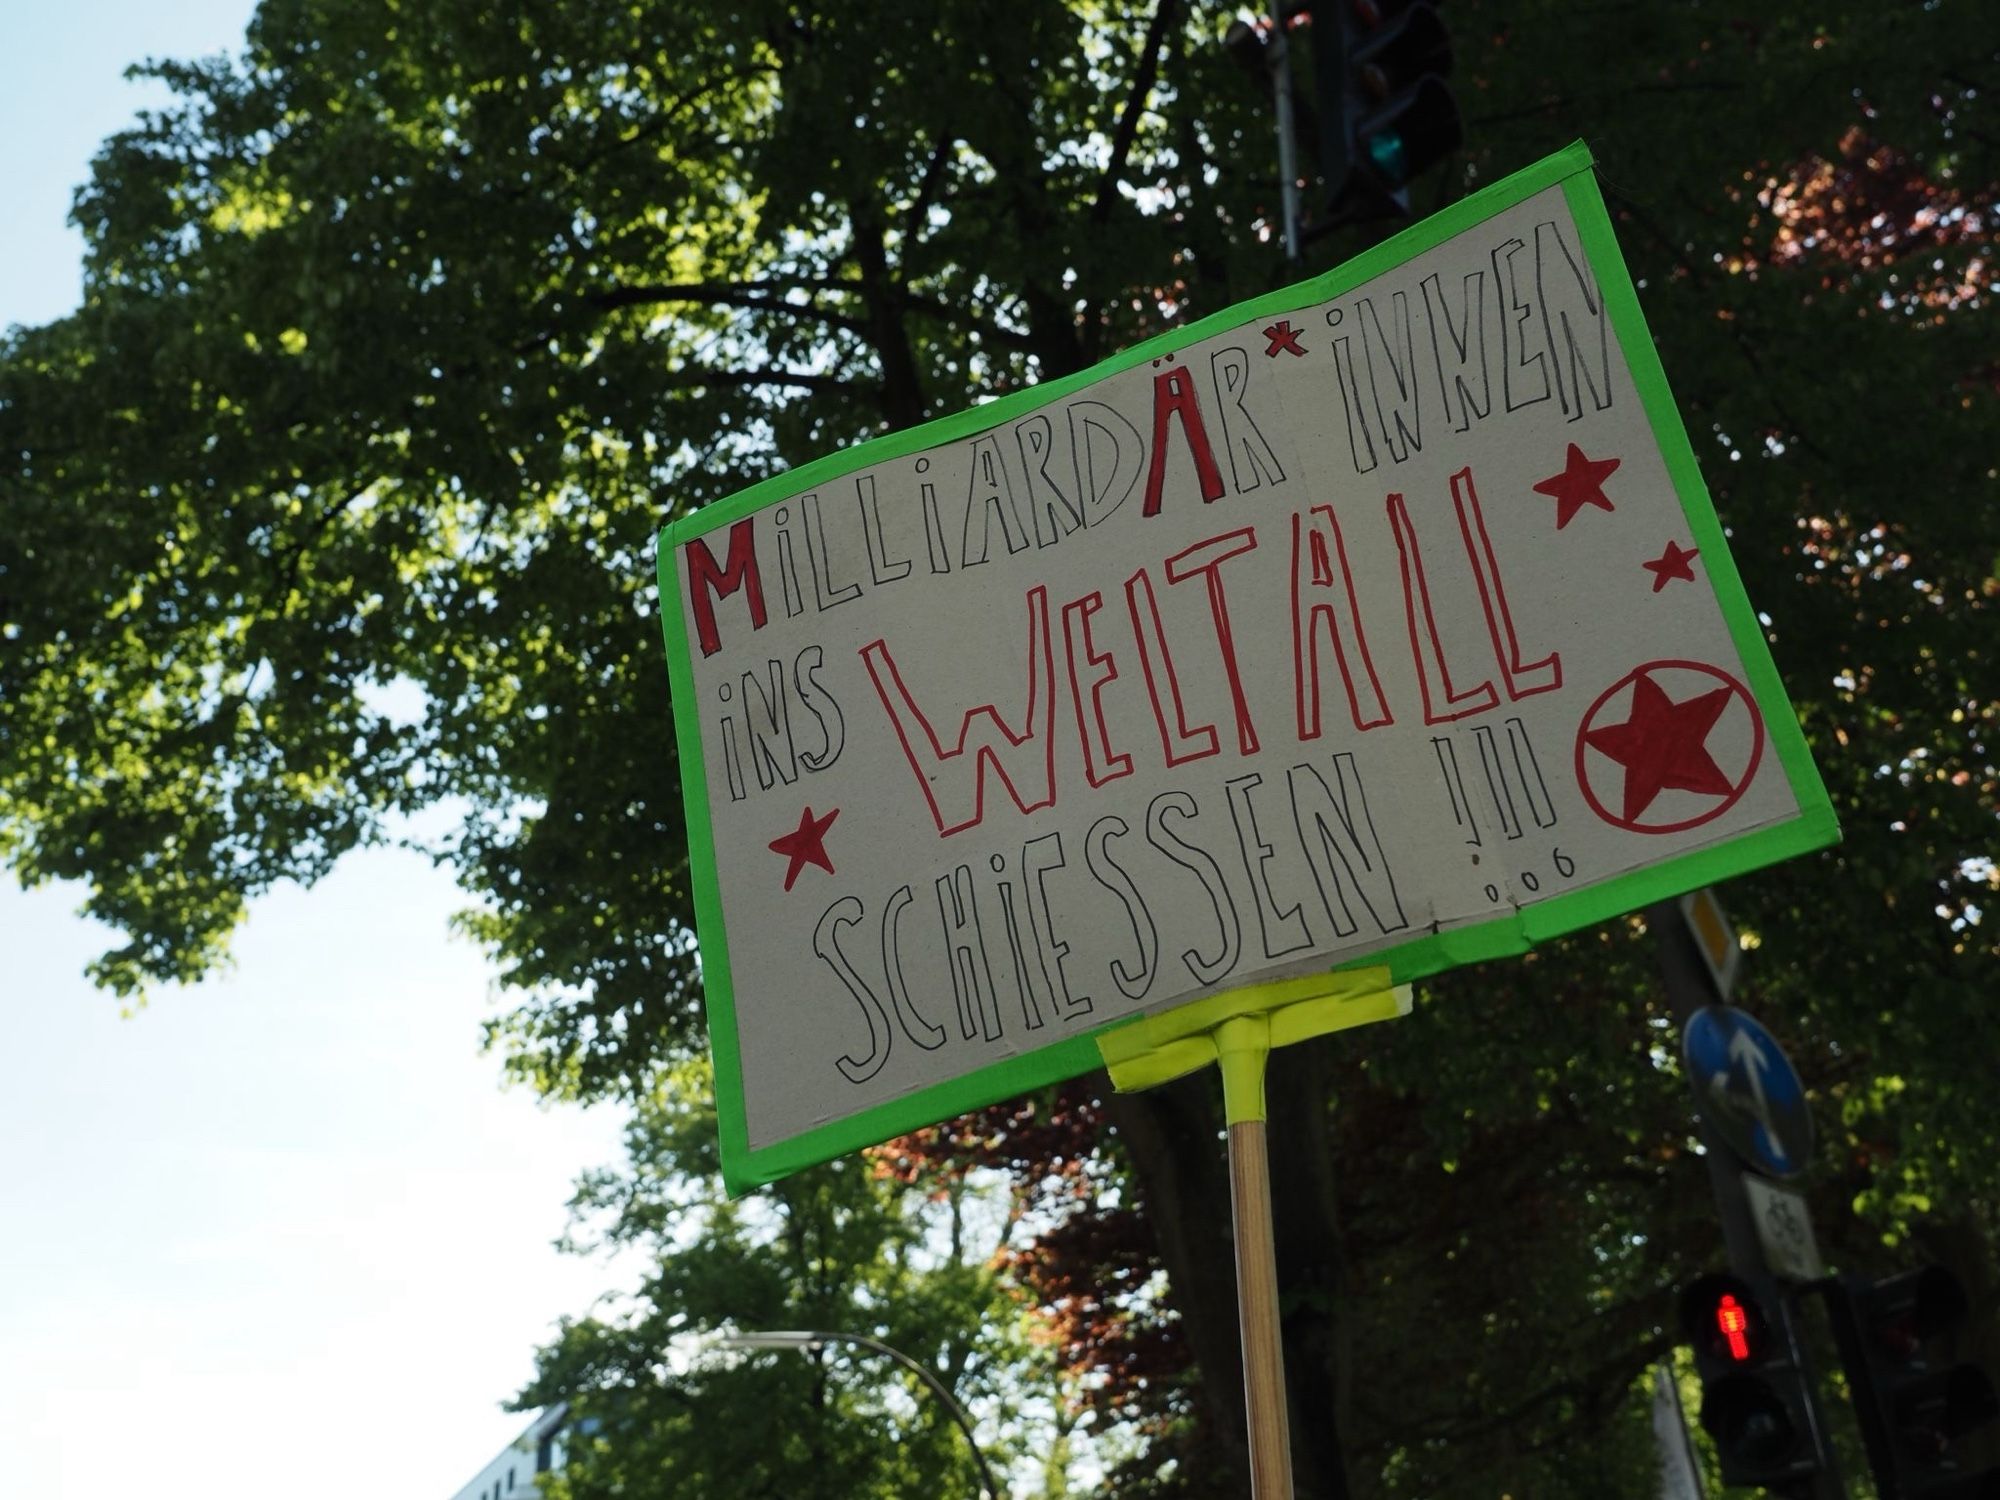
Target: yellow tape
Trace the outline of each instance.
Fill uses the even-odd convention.
[[[1223,1069],[1226,1119],[1231,1124],[1264,1119],[1263,1068],[1269,1049],[1355,1026],[1408,1014],[1413,1004],[1409,985],[1392,986],[1388,966],[1377,965],[1245,986],[1124,1025],[1097,1037],[1097,1046],[1117,1090],[1124,1092],[1143,1090],[1219,1061]]]

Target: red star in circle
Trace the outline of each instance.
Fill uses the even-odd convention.
[[[811,863],[832,874],[835,870],[824,848],[824,836],[840,811],[836,809],[817,819],[807,805],[796,830],[772,841],[768,846],[774,852],[786,856],[789,861],[783,888],[788,893],[806,864]]]
[[[1282,350],[1296,357],[1305,357],[1306,352],[1299,342],[1301,330],[1293,329],[1287,319],[1282,319],[1262,331],[1269,341],[1266,353],[1268,357],[1276,357]]]
[[[1692,661],[1654,661],[1641,666],[1614,684],[1591,705],[1579,730],[1575,753],[1579,786],[1592,809],[1606,821],[1635,832],[1659,835],[1693,827],[1719,817],[1740,799],[1755,775],[1763,747],[1763,727],[1753,699],[1744,685],[1715,667]],[[1747,761],[1739,777],[1733,778],[1719,766],[1707,747],[1712,731],[1737,697],[1748,713],[1752,738]],[[1639,821],[1664,791],[1682,791],[1723,799],[1690,817],[1666,824]],[[1615,813],[1605,806],[1592,786],[1586,751],[1592,749],[1623,768],[1622,807]],[[1696,674],[1722,684],[1678,701],[1671,699],[1655,673]],[[1599,712],[1628,686],[1632,691],[1623,723],[1598,723]]]
[[[1610,512],[1615,508],[1603,491],[1603,481],[1620,466],[1622,460],[1617,458],[1594,460],[1587,457],[1577,445],[1569,443],[1564,471],[1532,485],[1535,491],[1555,498],[1558,502],[1557,529],[1562,530],[1585,504]]]
[[[1688,562],[1698,555],[1699,549],[1684,549],[1670,539],[1660,558],[1642,563],[1642,567],[1653,572],[1655,576],[1651,591],[1657,594],[1672,580],[1677,579],[1694,582],[1694,574]]]

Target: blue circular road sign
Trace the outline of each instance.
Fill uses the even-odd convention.
[[[1707,1006],[1696,1012],[1688,1021],[1683,1035],[1683,1054],[1705,1117],[1746,1163],[1769,1176],[1788,1179],[1803,1171],[1812,1154],[1815,1135],[1801,1080],[1773,1037],[1747,1013],[1728,1006]]]

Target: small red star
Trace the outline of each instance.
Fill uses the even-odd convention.
[[[1297,357],[1305,357],[1306,352],[1299,342],[1301,330],[1293,329],[1287,319],[1282,319],[1262,331],[1269,341],[1266,353],[1268,357],[1275,357],[1283,350]]]
[[[1732,698],[1732,688],[1720,687],[1675,704],[1649,675],[1635,677],[1628,720],[1586,732],[1584,742],[1625,767],[1622,817],[1628,823],[1636,822],[1662,791],[1670,789],[1720,796],[1730,795],[1736,788],[1705,750],[1706,739]]]
[[[838,808],[815,820],[811,808],[806,806],[797,829],[772,841],[768,846],[772,851],[786,856],[789,861],[783,889],[789,893],[806,863],[815,864],[830,874],[836,873],[824,847],[825,833],[839,814]]]
[[[1642,563],[1642,567],[1655,573],[1651,591],[1657,594],[1672,580],[1677,579],[1694,582],[1694,574],[1688,562],[1698,555],[1698,549],[1684,549],[1670,539],[1660,558]]]
[[[1536,491],[1555,498],[1558,502],[1557,529],[1562,530],[1586,503],[1610,513],[1615,508],[1603,492],[1603,481],[1620,466],[1622,460],[1617,458],[1591,460],[1573,443],[1569,443],[1564,471],[1531,486]]]

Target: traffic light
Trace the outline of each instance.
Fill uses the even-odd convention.
[[[1800,1367],[1775,1296],[1760,1294],[1746,1279],[1721,1272],[1702,1276],[1682,1292],[1680,1312],[1684,1336],[1692,1346],[1703,1389],[1700,1423],[1715,1443],[1726,1483],[1787,1491],[1821,1471],[1824,1463],[1809,1384]]]
[[[1445,80],[1452,66],[1451,40],[1436,7],[1421,0],[1322,0],[1313,18],[1314,64],[1322,167],[1334,219],[1349,220],[1410,214],[1406,184],[1442,160],[1464,140],[1460,112]]]
[[[2000,1413],[1993,1382],[1977,1364],[1949,1361],[1950,1337],[1965,1323],[1969,1306],[1960,1282],[1942,1267],[1930,1266],[1877,1281],[1845,1276],[1835,1283],[1830,1299],[1836,1335],[1850,1383],[1868,1455],[1882,1500],[2000,1500],[2000,1467],[1967,1472],[1963,1466],[1962,1439]]]

